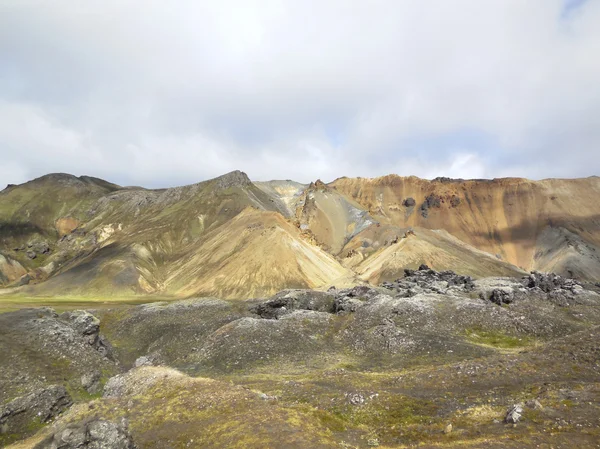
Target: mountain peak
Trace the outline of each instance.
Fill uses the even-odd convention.
[[[235,187],[244,187],[248,186],[252,184],[247,174],[239,170],[236,170],[215,178],[213,178],[219,188],[223,189]]]

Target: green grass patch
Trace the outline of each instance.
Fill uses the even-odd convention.
[[[534,341],[531,337],[525,336],[512,336],[499,331],[478,329],[477,327],[466,331],[466,337],[471,342],[480,345],[489,346],[502,349],[512,349],[524,347],[532,345]]]

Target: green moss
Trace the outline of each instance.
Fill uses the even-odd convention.
[[[18,433],[13,433],[7,434],[0,433],[0,447],[4,447],[27,436],[33,435],[41,429],[47,425],[37,417],[36,417],[26,424],[22,429],[18,429]]]

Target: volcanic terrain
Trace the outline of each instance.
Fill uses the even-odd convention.
[[[282,181],[254,182],[238,171],[199,184],[159,190],[120,186],[96,178],[55,173],[0,191],[0,447],[41,449],[226,448],[538,448],[600,448],[600,178],[532,181],[523,179],[465,180],[404,178],[392,175],[376,179],[342,178],[331,183]]]

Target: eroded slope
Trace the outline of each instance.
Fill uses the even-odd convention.
[[[486,180],[451,180],[443,178],[429,181],[413,177],[402,177],[390,175],[379,178],[340,178],[329,185],[359,203],[378,220],[402,227],[422,227],[430,229],[443,229],[464,242],[526,270],[536,269],[545,270],[558,265],[539,255],[552,249],[553,240],[543,237],[549,233],[575,233],[582,242],[582,250],[572,244],[572,256],[587,258],[586,268],[568,257],[559,265],[565,274],[570,270],[575,276],[600,278],[600,260],[596,254],[600,248],[600,178],[596,177],[581,179],[554,179],[535,181],[513,178]]]

